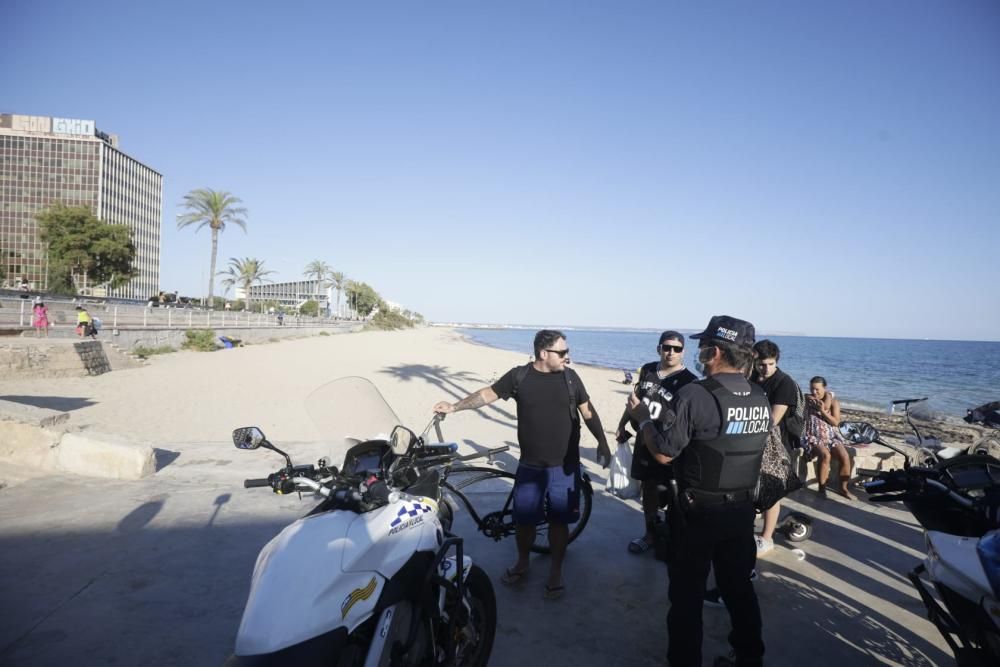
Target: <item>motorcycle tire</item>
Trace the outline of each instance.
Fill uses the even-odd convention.
[[[485,571],[477,565],[473,564],[465,580],[465,595],[472,613],[471,621],[479,638],[470,655],[459,655],[454,667],[486,667],[490,657],[496,633],[497,614],[495,593],[491,582]]]

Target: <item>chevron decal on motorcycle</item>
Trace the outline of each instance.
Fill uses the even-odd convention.
[[[423,514],[432,512],[435,510],[428,504],[416,502],[414,503],[403,503],[398,512],[396,518],[390,523],[390,528],[396,528],[405,521],[419,517]]]
[[[342,619],[346,618],[352,607],[357,603],[363,600],[367,600],[372,596],[376,589],[377,585],[376,578],[373,576],[369,583],[364,587],[353,590],[345,599],[341,606]]]

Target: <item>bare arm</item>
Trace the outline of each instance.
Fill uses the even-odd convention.
[[[789,406],[782,404],[774,404],[771,408],[772,425],[779,425],[786,414]]]
[[[588,402],[578,405],[578,409],[587,427],[598,443],[596,460],[605,468],[610,464],[611,454],[605,433],[599,417],[595,408]]]
[[[606,439],[600,419],[595,409],[589,401],[578,406],[579,411],[585,423],[592,434],[599,443],[603,441],[606,443]]]
[[[833,426],[839,426],[841,418],[841,412],[839,402],[835,397],[832,397],[828,404],[823,405],[820,411],[821,417],[825,421]]]
[[[440,402],[434,405],[433,411],[437,413],[443,413],[445,414],[463,410],[480,408],[497,400],[498,396],[491,387],[485,387],[453,404],[445,401]]]

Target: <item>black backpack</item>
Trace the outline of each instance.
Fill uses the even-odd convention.
[[[805,420],[805,402],[803,394],[798,384],[789,376],[795,387],[796,393],[796,404],[793,406],[789,406],[783,421],[789,436],[796,440],[802,437],[804,432]],[[793,442],[794,446],[798,442]]]
[[[579,406],[577,384],[571,376],[575,373],[566,368],[563,373],[570,399],[570,414],[572,422],[578,420],[579,416],[577,406]],[[519,385],[527,375],[532,365],[530,363],[523,366],[517,367],[514,372],[513,379],[513,388],[512,397],[516,399],[518,392]]]

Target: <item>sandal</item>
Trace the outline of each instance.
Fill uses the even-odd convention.
[[[565,592],[565,585],[560,585],[552,587],[546,584],[544,588],[543,599],[548,600],[555,600],[561,598]]]
[[[516,571],[511,568],[507,568],[500,579],[502,583],[511,586],[517,585],[523,582],[527,576],[528,570],[520,571]]]
[[[628,552],[634,554],[640,554],[644,553],[653,547],[651,543],[646,541],[645,537],[640,537],[632,540],[628,545]]]

